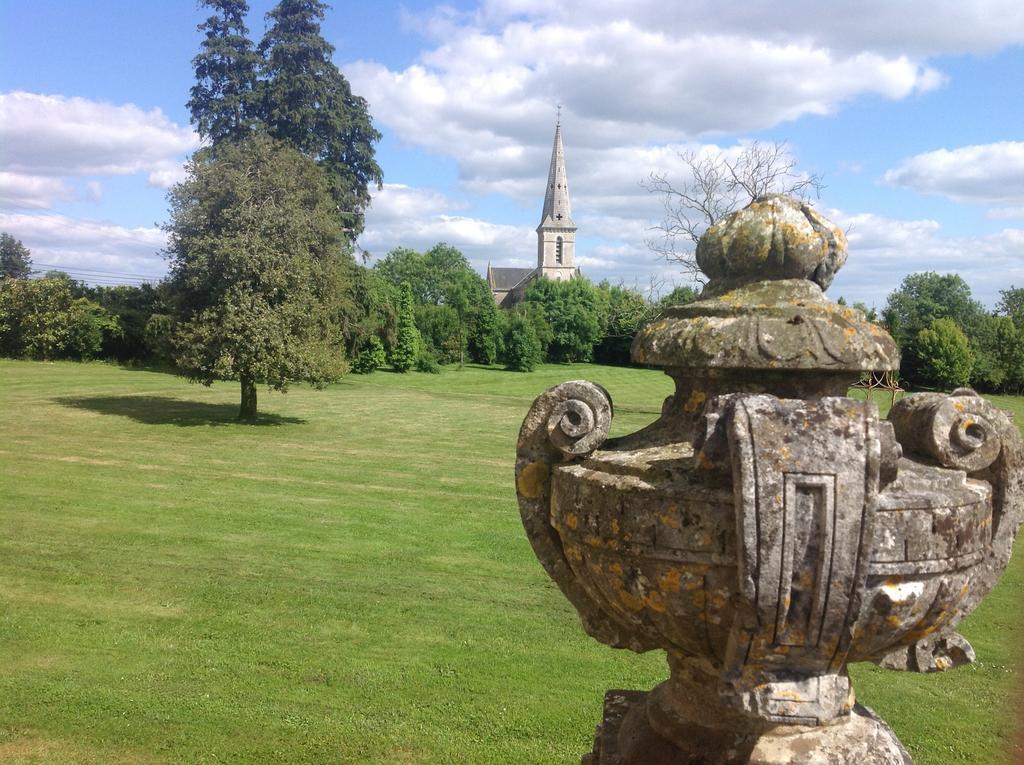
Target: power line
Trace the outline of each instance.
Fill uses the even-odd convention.
[[[133,279],[158,280],[164,277],[159,277],[143,274],[95,269],[73,266],[67,266],[59,264],[42,263],[34,260],[32,265],[41,266],[47,269],[61,270],[70,273],[72,270],[77,273],[85,273]]]
[[[65,274],[76,281],[86,282],[93,286],[125,286],[140,287],[149,284],[153,284],[158,283],[159,279],[107,277],[88,274],[84,274],[74,270],[60,269],[60,272]],[[33,276],[45,276],[45,271],[35,270],[31,272]]]

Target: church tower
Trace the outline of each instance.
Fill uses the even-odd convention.
[[[537,229],[538,239],[538,260],[536,275],[558,280],[569,280],[577,274],[575,259],[575,239],[576,227],[571,217],[570,203],[559,119],[556,125],[554,141],[541,221]]]

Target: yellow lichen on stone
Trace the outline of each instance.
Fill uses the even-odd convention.
[[[702,452],[698,452],[696,459],[696,468],[703,470],[717,469],[718,465],[717,463],[710,459]]]
[[[680,590],[681,575],[682,573],[679,568],[672,568],[661,577],[659,581],[660,588],[667,592],[676,592]]]
[[[527,464],[521,471],[517,479],[517,490],[520,495],[529,499],[537,499],[543,494],[550,475],[550,467],[547,463],[538,461]]]
[[[659,517],[660,521],[667,526],[676,529],[680,529],[680,522],[678,518],[672,515],[664,514],[660,514]]]
[[[694,390],[685,404],[683,408],[685,412],[690,413],[697,411],[702,406],[706,400],[707,396],[704,391]]]
[[[617,593],[621,602],[629,609],[633,611],[640,611],[644,609],[645,605],[645,600],[627,591],[624,589],[619,589]]]
[[[644,599],[648,608],[659,613],[664,613],[666,609],[664,600],[661,594],[656,591],[650,591]]]

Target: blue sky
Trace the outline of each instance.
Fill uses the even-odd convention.
[[[455,3],[337,2],[323,25],[324,36],[336,47],[335,61],[369,105],[384,138],[377,149],[387,185],[375,198],[359,245],[377,257],[398,245],[425,248],[444,240],[462,249],[476,267],[532,264],[557,103],[563,104],[563,131],[578,234],[578,259],[588,277],[644,287],[686,282],[678,266],[657,258],[646,245],[662,215],[659,200],[640,185],[652,171],[684,182],[680,151],[737,153],[749,141],[787,141],[798,168],[823,175],[825,188],[815,205],[849,232],[850,258],[829,293],[881,306],[906,273],[923,270],[961,273],[982,301],[993,306],[1001,288],[1024,283],[1024,4],[1016,0],[972,2],[737,3],[585,0],[466,0]],[[191,2],[4,0],[0,16],[0,228],[22,238],[40,264],[53,264],[98,281],[131,281],[160,275],[167,185],[181,178],[181,162],[196,145],[185,108],[203,13]],[[258,40],[271,2],[253,2],[248,26]]]

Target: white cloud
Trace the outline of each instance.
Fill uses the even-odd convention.
[[[0,95],[0,170],[23,179],[32,179],[41,193],[25,197],[38,208],[66,198],[66,186],[53,179],[87,176],[107,176],[145,173],[151,185],[165,187],[180,179],[184,156],[199,147],[198,137],[192,130],[173,124],[160,109],[146,111],[133,104],[116,105],[82,98],[14,91]],[[24,189],[28,182],[23,180],[15,189]]]
[[[874,50],[926,55],[992,52],[1004,46],[1024,41],[1024,7],[1016,0],[975,0],[959,3],[924,0],[865,0],[855,3],[823,3],[817,0],[790,0],[784,4],[769,0],[746,0],[742,3],[722,3],[711,0],[689,0],[667,4],[662,0],[605,0],[597,4],[591,0],[486,0],[480,12],[472,17],[477,24],[491,27],[524,18],[566,22],[582,19],[595,23],[606,23],[628,17],[644,29],[701,35],[736,34],[760,37],[769,40],[805,40],[837,50]],[[441,34],[459,21],[458,17],[448,12],[432,28]]]
[[[944,196],[958,202],[1024,203],[1024,141],[1004,141],[987,144],[966,146],[953,149],[941,149],[920,154],[905,160],[897,167],[886,172],[884,178],[888,183],[924,193]]]
[[[48,208],[55,200],[70,200],[76,197],[75,190],[60,178],[47,177],[0,171],[0,207],[11,208]]]
[[[848,230],[849,258],[829,291],[832,296],[844,295],[850,301],[857,300],[880,308],[885,305],[888,294],[897,288],[907,274],[918,272],[958,273],[970,285],[974,297],[993,307],[1000,291],[1012,284],[1024,284],[1024,229],[1008,228],[991,234],[966,237],[947,237],[942,235],[941,225],[935,220],[900,220],[872,214],[848,214],[829,209],[826,214],[838,225]]]
[[[993,220],[1019,219],[1024,220],[1024,206],[1018,206],[1016,207],[999,207],[991,209],[986,213],[986,217]]]
[[[55,213],[33,214],[0,212],[0,230],[11,233],[30,249],[34,264],[46,264],[46,270],[53,266],[70,270],[78,268],[107,271],[158,278],[166,272],[165,262],[160,252],[166,245],[166,236],[161,229],[154,227],[129,228],[104,221],[73,218]]]
[[[523,146],[542,147],[548,140],[554,103],[562,102],[576,136],[575,145],[604,148],[692,137],[715,132],[738,132],[762,129],[809,114],[830,114],[851,98],[870,93],[896,100],[937,86],[943,81],[938,72],[906,56],[888,56],[868,51],[843,54],[802,41],[774,42],[749,36],[679,34],[640,28],[628,20],[602,24],[510,23],[495,34],[467,26],[403,71],[392,71],[377,62],[357,62],[345,68],[356,90],[369,99],[376,119],[396,131],[402,141],[456,156],[462,165],[489,167],[496,178],[510,165],[523,162]]]
[[[495,265],[530,265],[535,261],[536,236],[529,227],[500,224],[456,213],[466,210],[466,203],[451,199],[438,191],[397,184],[385,184],[384,189],[373,196],[373,203],[366,216],[366,227],[358,244],[378,259],[394,248],[401,246],[423,251],[440,242],[445,242],[459,249],[482,274],[488,261]]]
[[[178,182],[184,181],[187,175],[184,163],[180,161],[168,160],[156,163],[155,168],[148,173],[147,178],[147,184],[152,187],[166,189]]]
[[[762,129],[809,114],[831,114],[850,99],[869,94],[897,100],[941,86],[944,76],[926,63],[929,56],[966,52],[987,52],[1024,41],[1024,12],[1017,0],[992,0],[967,4],[878,1],[849,7],[806,1],[781,4],[762,0],[729,7],[706,0],[667,4],[660,0],[559,1],[496,0],[465,14],[446,6],[416,17],[407,24],[436,41],[412,66],[396,71],[372,61],[355,62],[345,68],[357,91],[369,98],[375,117],[409,143],[455,156],[462,166],[491,163],[491,177],[500,177],[509,164],[522,163],[524,147],[539,148],[546,142],[554,104],[563,103],[578,146],[604,147],[662,142],[718,132],[744,132]]]

